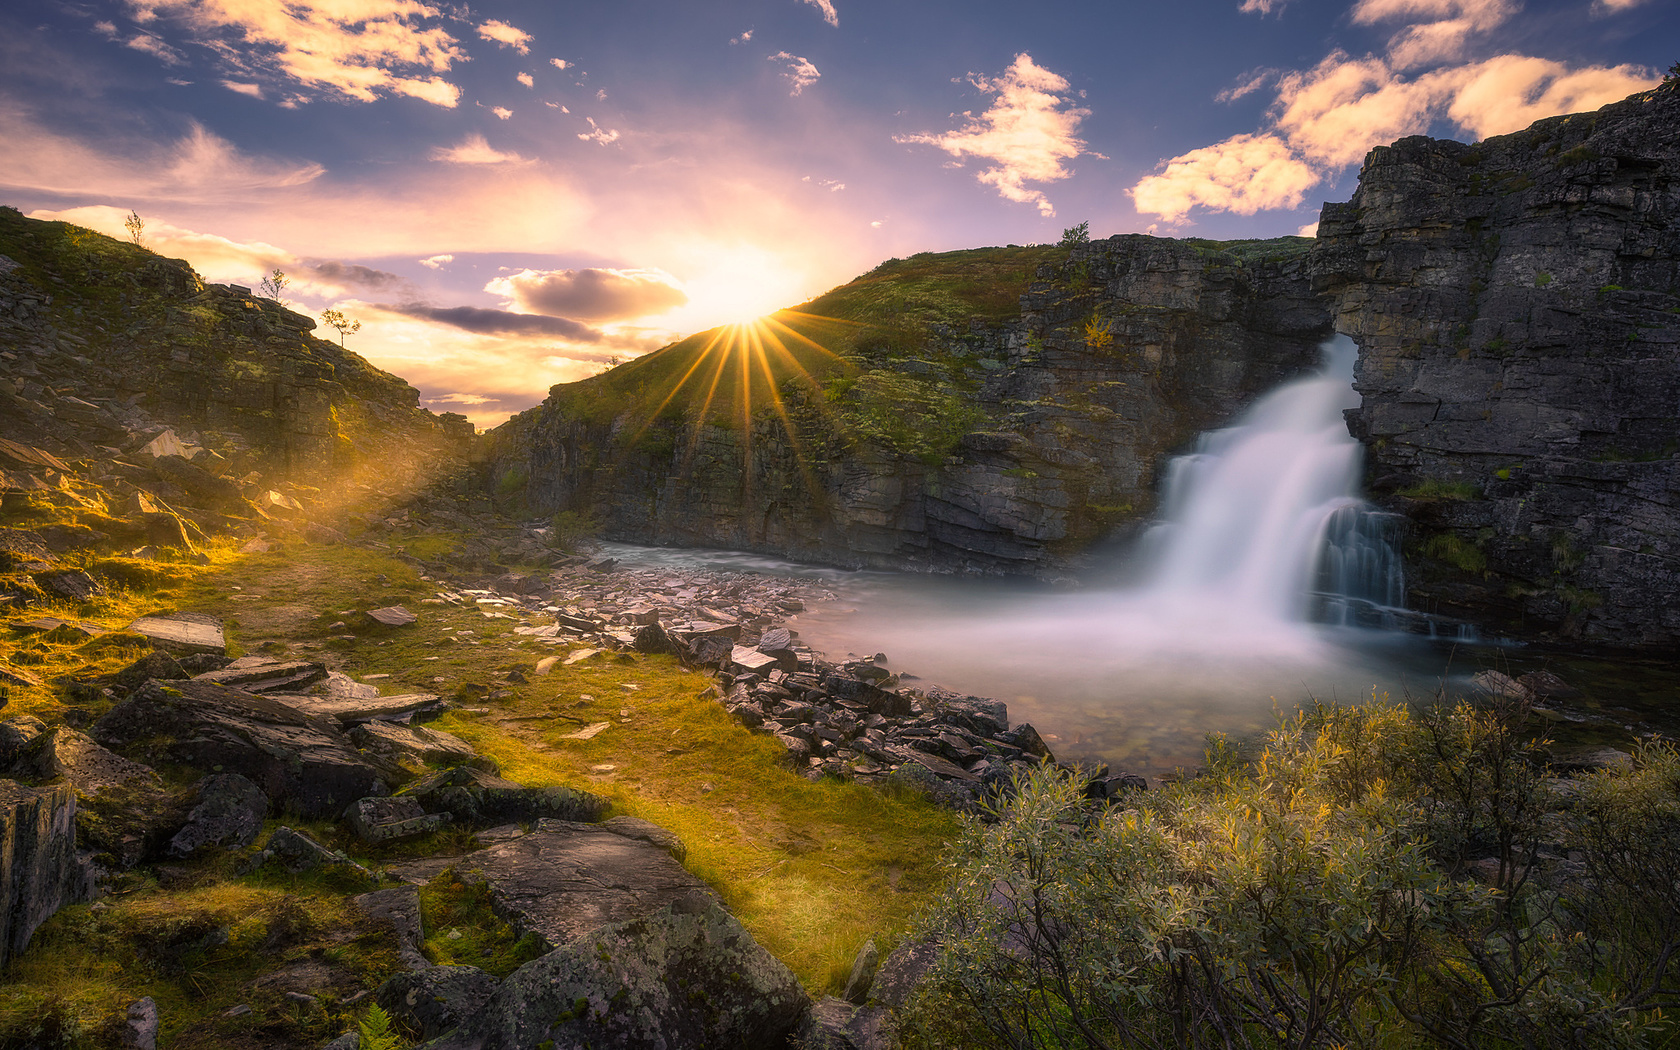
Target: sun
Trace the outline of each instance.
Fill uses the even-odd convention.
[[[757,322],[779,309],[793,305],[809,297],[804,285],[807,277],[802,268],[792,265],[788,258],[751,245],[709,248],[684,284],[690,303],[672,314],[668,323],[677,328],[703,329],[723,325],[744,325]]]

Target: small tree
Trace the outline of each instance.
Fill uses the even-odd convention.
[[[341,348],[344,344],[344,337],[349,334],[354,334],[360,330],[362,323],[358,320],[351,321],[340,311],[336,309],[326,309],[321,316],[321,321],[340,332]]]
[[[284,306],[288,306],[289,302],[281,296],[290,279],[279,269],[275,268],[270,274],[262,278],[259,285],[259,289],[262,295]]]
[[[144,247],[144,221],[132,208],[130,213],[125,220],[125,225],[132,243],[138,247]]]
[[[1065,248],[1070,248],[1082,244],[1088,243],[1090,239],[1089,233],[1090,221],[1084,221],[1074,226],[1064,230],[1058,246]]]

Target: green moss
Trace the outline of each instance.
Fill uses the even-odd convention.
[[[1480,495],[1480,490],[1472,483],[1448,481],[1442,479],[1430,478],[1419,483],[1398,490],[1397,495],[1416,500],[1430,502],[1465,500],[1474,499]]]
[[[1465,541],[1453,533],[1440,533],[1427,538],[1422,545],[1422,551],[1426,556],[1450,565],[1464,573],[1478,574],[1485,572],[1487,564],[1486,554],[1474,543]]]
[[[540,937],[533,932],[519,937],[505,921],[497,916],[492,906],[488,886],[482,882],[464,881],[451,869],[428,882],[420,891],[425,955],[436,965],[473,965],[500,978],[544,953],[545,947]]]

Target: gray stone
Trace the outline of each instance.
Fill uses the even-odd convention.
[[[871,988],[871,1001],[890,1010],[897,1010],[902,1008],[936,962],[940,951],[939,943],[929,940],[906,940],[890,953],[877,972]]]
[[[147,637],[157,648],[176,653],[211,653],[225,656],[226,644],[220,620],[200,614],[186,613],[171,613],[138,618],[128,625],[127,630]]]
[[[122,1046],[128,1050],[156,1050],[159,1027],[159,1018],[156,1005],[152,997],[145,997],[130,1004],[127,1009],[124,1027],[122,1031]]]
[[[326,678],[327,671],[323,664],[311,661],[282,661],[260,656],[249,656],[238,659],[218,670],[194,676],[198,680],[238,686],[251,692],[259,693],[296,690]]]
[[[536,1050],[540,1046],[567,1047],[591,1046],[601,1050],[659,1047],[663,1050],[707,1050],[718,1047],[770,1047],[783,1045],[810,1005],[795,976],[754,941],[749,933],[709,894],[696,892],[647,914],[597,927],[509,975],[490,1002],[453,1033],[427,1045],[427,1050]]]
[[[417,622],[417,617],[402,606],[393,606],[368,610],[364,613],[367,619],[380,626],[391,628],[396,628],[412,626]]]
[[[366,697],[326,696],[322,697],[287,693],[272,693],[271,697],[311,717],[329,719],[343,726],[372,721],[404,722],[436,716],[449,708],[449,702],[434,694],[408,694]]]
[[[418,887],[413,885],[406,885],[362,894],[353,898],[352,903],[371,923],[388,929],[396,940],[399,958],[403,966],[411,970],[425,969],[431,966],[420,951],[424,941]]]
[[[588,822],[601,820],[610,808],[609,801],[590,793],[565,787],[528,788],[485,771],[468,766],[458,766],[429,775],[406,789],[402,794],[420,800],[428,812],[448,812],[459,822],[469,826],[488,827],[511,822],[533,822],[544,818]]]
[[[269,800],[255,783],[239,773],[209,775],[199,781],[195,790],[195,804],[188,814],[186,824],[171,839],[167,851],[171,856],[185,857],[207,846],[242,848],[254,842],[268,813]]]
[[[370,721],[355,726],[348,731],[349,738],[360,748],[386,756],[403,757],[435,765],[469,765],[495,772],[497,767],[493,760],[480,755],[467,743],[454,735],[420,726],[407,726],[378,721]]]
[[[686,846],[676,834],[650,821],[632,816],[617,816],[601,822],[599,826],[614,833],[630,838],[648,842],[665,850],[680,863],[686,859]]]
[[[213,683],[185,681],[170,684],[150,682],[103,716],[92,728],[93,738],[114,749],[137,748],[151,761],[170,761],[212,771],[237,770],[252,780],[274,804],[294,803],[306,818],[335,817],[350,800],[377,794],[378,771],[363,759],[334,725],[264,696]]]
[[[70,602],[86,602],[106,592],[104,586],[83,570],[50,570],[34,573],[32,578],[44,591]]]
[[[857,956],[842,997],[845,1001],[855,1004],[862,1004],[868,999],[871,986],[880,965],[880,954],[873,939],[868,939],[860,950]]]
[[[430,967],[395,975],[383,983],[376,993],[376,1001],[390,1016],[417,1031],[423,1039],[433,1039],[452,1031],[483,1008],[495,994],[501,981],[477,967],[460,965]]]
[[[412,797],[388,798],[369,797],[353,802],[345,813],[345,820],[360,840],[372,843],[396,841],[423,836],[450,824],[451,818],[447,813],[426,813],[418,800]]]
[[[0,892],[5,896],[0,912],[0,966],[15,958],[26,948],[37,928],[63,906],[88,900],[93,894],[93,871],[78,854],[75,829],[76,795],[68,783],[33,789],[10,781],[0,780]]]
[[[350,860],[342,853],[327,848],[305,833],[283,826],[276,830],[265,845],[261,858],[264,862],[273,861],[290,873],[296,874],[328,866],[341,866],[371,879],[372,875],[364,868]]]

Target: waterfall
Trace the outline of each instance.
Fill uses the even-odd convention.
[[[1359,404],[1350,382],[1358,351],[1352,340],[1340,335],[1324,345],[1324,365],[1317,373],[1283,386],[1264,396],[1230,427],[1201,435],[1195,450],[1170,462],[1162,491],[1163,522],[1151,529],[1142,552],[1151,566],[1145,593],[1166,602],[1220,608],[1227,618],[1272,622],[1317,619],[1340,624],[1385,625],[1385,611],[1404,607],[1404,586],[1398,551],[1399,518],[1370,509],[1357,495],[1363,451],[1347,430],[1343,412]]]

